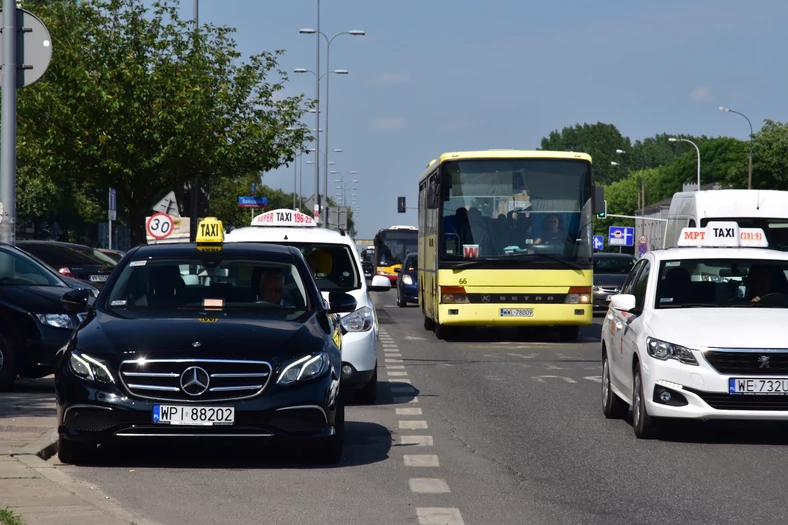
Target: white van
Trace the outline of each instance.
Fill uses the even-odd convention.
[[[390,280],[381,276],[374,276],[369,287],[366,283],[358,250],[352,238],[344,232],[318,227],[311,216],[289,209],[270,210],[255,217],[249,227],[235,229],[226,234],[224,243],[239,242],[259,242],[291,245],[300,249],[315,272],[315,280],[326,301],[331,292],[339,291],[348,293],[356,299],[358,307],[353,313],[342,314],[340,322],[343,328],[342,349],[342,385],[357,390],[357,399],[363,403],[372,403],[376,402],[377,378],[378,323],[375,307],[369,295],[369,291],[388,291],[391,287]]]
[[[682,228],[705,228],[709,221],[736,221],[740,228],[761,228],[765,232],[770,248],[788,252],[788,191],[771,190],[721,189],[723,190],[692,191],[675,193],[671,201],[665,233],[665,248],[677,247]]]

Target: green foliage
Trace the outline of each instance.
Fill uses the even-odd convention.
[[[788,189],[788,125],[766,119],[761,129],[755,133],[753,149],[753,188],[768,189],[779,189],[784,190]],[[744,184],[746,188],[746,178]]]
[[[125,208],[134,234],[132,241],[143,242],[143,219],[162,191],[178,188],[196,175],[213,182],[240,177],[246,173],[272,170],[293,159],[309,136],[299,119],[311,105],[302,96],[280,98],[287,76],[276,68],[282,51],[260,53],[242,61],[229,28],[207,25],[194,32],[191,22],[179,19],[177,3],[164,0],[146,7],[144,0],[94,0],[80,3],[61,1],[37,7],[36,12],[48,27],[53,38],[53,60],[45,76],[36,84],[19,91],[20,180],[44,180],[20,191],[20,200],[30,201],[19,207],[27,212],[60,217],[62,199],[51,199],[53,184],[60,188],[72,182],[78,185],[77,200],[83,220],[94,217],[106,198],[90,203],[93,190],[104,197],[108,187],[116,187],[119,208]]]
[[[578,124],[573,127],[566,127],[560,131],[553,131],[546,137],[542,139],[539,149],[544,150],[585,152],[591,156],[594,167],[595,178],[598,183],[605,184],[619,180],[626,175],[626,170],[621,168],[612,166],[610,162],[622,160],[615,150],[629,151],[631,145],[629,137],[623,137],[614,125],[599,122],[595,124]]]

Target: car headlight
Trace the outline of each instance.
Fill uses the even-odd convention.
[[[662,341],[648,336],[646,344],[648,353],[652,358],[663,360],[674,359],[682,363],[690,365],[699,365],[691,350],[685,347]]]
[[[113,376],[105,364],[98,360],[85,354],[72,353],[69,358],[69,367],[74,374],[84,379],[101,383],[115,383]]]
[[[372,309],[367,306],[363,306],[352,313],[342,318],[340,322],[343,328],[348,332],[361,332],[370,330],[373,324],[374,316]]]
[[[57,328],[72,329],[76,328],[74,321],[69,314],[36,314],[36,317],[41,324]]]
[[[329,369],[330,361],[327,352],[321,352],[316,355],[305,356],[292,362],[285,367],[279,375],[277,382],[279,384],[286,385],[320,376]]]
[[[413,280],[411,276],[409,275],[403,275],[402,280],[403,283],[407,285],[411,285],[413,284]]]

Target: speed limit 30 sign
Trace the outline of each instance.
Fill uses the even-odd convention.
[[[156,213],[147,220],[146,228],[148,235],[156,239],[165,239],[172,233],[174,224],[172,217],[164,213]]]

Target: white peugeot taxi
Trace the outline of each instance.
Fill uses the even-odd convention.
[[[258,242],[282,244],[297,247],[304,255],[311,267],[317,284],[326,300],[331,292],[346,292],[356,299],[358,307],[354,312],[342,315],[340,322],[343,329],[342,348],[342,386],[357,390],[356,399],[364,404],[376,402],[377,373],[378,321],[374,305],[369,295],[369,291],[389,291],[391,284],[387,278],[380,276],[373,277],[371,284],[367,286],[357,248],[352,238],[343,231],[337,231],[319,227],[310,215],[284,208],[265,212],[253,218],[250,226],[231,230],[225,237],[225,242]]]
[[[678,248],[650,252],[636,263],[623,286],[621,294],[612,296],[602,329],[602,381],[603,413],[608,418],[623,417],[632,406],[634,433],[639,438],[656,437],[665,418],[768,420],[788,420],[788,342],[785,337],[788,319],[788,253],[769,249],[763,229],[739,228],[737,222],[709,222],[705,228],[683,228]]]

